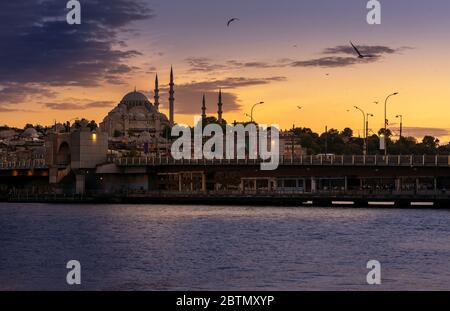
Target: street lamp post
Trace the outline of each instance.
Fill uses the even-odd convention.
[[[374,117],[374,115],[370,113],[367,113],[366,116],[366,129],[365,134],[366,138],[365,136],[366,142],[366,154],[369,154],[369,145],[368,141],[369,129],[369,117]]]
[[[256,106],[264,104],[264,102],[260,102],[255,104],[252,106],[250,117],[251,117],[251,122],[255,121],[253,119],[253,113],[254,109]]]
[[[388,123],[387,116],[387,107],[388,99],[393,96],[398,95],[398,91],[387,96],[385,100],[384,111],[384,131],[385,139],[386,139],[384,148],[385,150],[385,156],[387,156],[387,127]]]
[[[366,142],[367,137],[364,137],[365,136],[367,136],[366,127],[366,114],[360,107],[356,106],[353,107],[358,110],[362,113],[363,116],[363,154],[366,155],[367,153],[367,140]]]
[[[400,118],[400,132],[399,136],[400,134],[400,139],[402,139],[403,127],[403,115],[397,115],[396,118]]]

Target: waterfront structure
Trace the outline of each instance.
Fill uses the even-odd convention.
[[[77,127],[73,127],[71,131],[59,133],[52,133],[46,136],[45,140],[46,156],[46,163],[48,167],[53,167],[64,168],[68,167],[73,170],[82,169],[92,169],[97,167],[97,165],[107,162],[108,146],[108,135],[99,129],[92,130],[88,125],[88,122],[84,120],[79,122]]]
[[[46,156],[45,163],[48,169],[46,173],[49,179],[47,183],[55,185],[58,191],[63,191],[64,187],[63,179],[69,184],[69,190],[78,193],[84,193],[85,189],[85,172],[95,168],[99,165],[107,162],[108,144],[108,135],[97,128],[93,130],[88,126],[88,121],[84,120],[79,122],[69,131],[60,133],[56,132],[49,134],[45,139]]]

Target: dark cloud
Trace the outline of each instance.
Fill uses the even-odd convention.
[[[56,97],[57,93],[45,88],[43,88],[38,85],[32,84],[28,84],[24,85],[13,83],[14,84],[0,85],[0,112],[30,112],[30,110],[25,110],[17,108],[17,104],[23,104],[35,100],[41,100],[45,98],[51,98]]]
[[[85,103],[77,103],[77,100],[74,100],[70,102],[66,101],[67,102],[54,102],[44,103],[43,105],[47,108],[54,110],[83,110],[97,108],[101,108],[110,107],[114,106],[115,103],[111,101],[92,101]]]
[[[373,63],[379,61],[385,55],[400,53],[401,51],[410,48],[404,47],[396,49],[385,46],[371,46],[365,45],[357,46],[358,50],[364,55],[369,55],[370,57],[361,59],[357,58],[357,54],[350,44],[348,45],[342,45],[331,48],[327,48],[321,53],[325,55],[331,55],[312,59],[292,62],[290,66],[297,67],[318,67],[331,68],[352,66],[356,64]]]
[[[375,57],[360,59],[353,57],[344,57],[334,56],[332,57],[325,57],[314,59],[302,61],[296,61],[290,64],[294,67],[324,67],[328,68],[343,67],[350,66],[355,64],[364,63],[375,62],[379,57]]]
[[[190,72],[212,72],[229,70],[252,69],[281,68],[289,66],[294,67],[329,67],[329,68],[350,66],[355,64],[372,63],[380,60],[383,55],[395,54],[410,48],[408,47],[403,47],[396,49],[379,45],[375,46],[363,45],[357,47],[362,54],[372,56],[364,59],[359,59],[353,48],[349,45],[341,45],[334,47],[324,49],[322,52],[325,56],[313,59],[305,60],[295,60],[288,58],[281,58],[274,62],[256,61],[247,61],[229,60],[224,63],[217,63],[209,58],[203,57],[196,57],[185,59],[190,66]]]
[[[406,136],[418,137],[420,138],[426,136],[430,136],[441,137],[450,136],[450,129],[442,128],[436,128],[414,127],[404,127],[403,130],[403,134]],[[394,130],[398,133],[399,129],[398,128]]]
[[[125,43],[117,39],[117,35],[134,21],[146,19],[153,16],[152,12],[141,0],[112,0],[108,1],[92,0],[82,1],[82,25],[68,25],[65,20],[67,12],[65,1],[47,0],[39,1],[0,1],[0,19],[5,27],[0,27],[0,84],[13,83],[39,83],[44,85],[61,86],[73,85],[82,86],[94,86],[103,81],[110,81],[119,82],[123,75],[134,70],[123,63],[129,59],[140,54],[138,51],[127,49]]]
[[[230,65],[231,69],[250,68],[259,68],[261,69],[266,68],[270,68],[281,67],[280,64],[273,64],[266,62],[259,61],[247,62],[241,62],[233,60],[226,62]]]
[[[256,86],[269,84],[275,82],[282,82],[288,80],[284,77],[252,78],[236,77],[238,78],[226,78],[221,80],[197,81],[192,82],[175,86],[176,108],[176,113],[181,114],[201,114],[202,95],[205,94],[207,99],[207,106],[209,114],[216,114],[217,109],[218,95],[219,89],[223,89],[223,108],[225,113],[227,112],[239,110],[241,105],[237,94],[232,91],[244,87]],[[167,93],[167,86],[162,88],[163,92]]]
[[[189,64],[191,72],[213,72],[231,70],[235,70],[251,68],[259,69],[272,68],[279,68],[285,66],[285,59],[280,60],[275,63],[266,62],[262,61],[254,61],[244,62],[236,60],[229,60],[224,63],[215,63],[212,59],[204,57],[192,57],[185,60]]]
[[[26,112],[31,112],[35,113],[36,111],[26,109],[22,109],[10,108],[0,107],[0,112],[3,113],[9,113]]]
[[[358,50],[364,55],[376,55],[389,54],[393,54],[399,51],[398,49],[394,49],[386,46],[376,46],[360,45],[362,46],[357,46]],[[342,45],[331,48],[328,48],[323,51],[323,54],[330,54],[334,55],[337,54],[341,54],[356,55],[354,49],[350,46],[352,45]]]
[[[66,103],[58,102],[60,103],[53,102],[55,103],[47,103],[46,102],[45,107],[48,108],[55,110],[76,110],[83,109],[82,105],[71,103]]]
[[[287,80],[287,77],[278,76],[273,77],[263,78],[256,78],[234,77],[227,78],[220,80],[213,80],[198,82],[193,82],[181,85],[181,86],[190,88],[199,92],[209,91],[210,90],[229,89],[235,89],[243,87],[263,85],[268,84],[272,82],[282,82]]]
[[[201,115],[202,98],[204,92],[206,98],[207,114],[210,115],[217,115],[217,111],[218,109],[217,105],[218,101],[218,91],[205,91],[201,93],[197,92],[190,88],[185,86],[178,86],[176,90],[176,99],[175,110],[177,114],[194,114]],[[240,109],[241,105],[237,95],[233,93],[224,91],[222,94],[223,108],[224,113],[235,111]]]
[[[40,99],[46,97],[52,97],[56,96],[56,93],[48,89],[43,88],[37,85],[33,85],[31,84],[27,85],[13,84],[7,84],[9,85],[0,86],[0,104],[6,105],[11,104],[15,104],[24,103],[31,99]]]
[[[185,61],[189,64],[191,73],[192,72],[208,72],[220,70],[224,70],[229,69],[229,66],[228,66],[221,64],[217,64],[213,63],[211,59],[203,57],[190,57],[192,58],[187,58]]]

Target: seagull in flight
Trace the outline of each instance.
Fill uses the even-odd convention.
[[[371,55],[365,55],[361,54],[361,53],[355,45],[350,41],[350,43],[353,48],[358,55],[358,59],[359,57],[360,59],[372,57]]]
[[[240,21],[239,20],[238,18],[232,18],[227,22],[227,26],[228,28],[231,24],[232,23],[236,21]]]

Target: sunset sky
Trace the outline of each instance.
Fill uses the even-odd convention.
[[[217,91],[221,87],[224,92],[224,117],[228,122],[246,120],[252,105],[263,100],[265,104],[256,108],[254,117],[259,124],[279,124],[283,128],[302,125],[322,132],[325,127],[341,129],[349,126],[362,134],[362,115],[352,107],[356,105],[375,115],[369,127],[376,131],[383,126],[383,101],[392,91],[401,93],[389,101],[388,118],[395,132],[398,125],[395,115],[404,114],[405,135],[413,136],[436,135],[444,142],[450,141],[450,18],[450,2],[446,0],[382,0],[382,25],[366,24],[366,0],[333,1],[329,0],[229,0],[225,1],[207,0],[82,0],[82,25],[67,25],[66,20],[66,0],[31,1],[17,0],[0,2],[0,124],[22,127],[26,123],[52,124],[55,120],[61,122],[80,117],[101,121],[126,93],[136,88],[152,98],[155,74],[158,73],[161,86],[162,111],[166,112],[168,99],[167,86],[171,64],[175,74],[176,122],[192,125],[194,114],[200,114],[202,93],[206,93],[208,113],[216,116]],[[377,57],[361,61],[357,59],[349,44],[350,39],[364,52]],[[240,19],[227,28],[226,23],[232,16]]]

